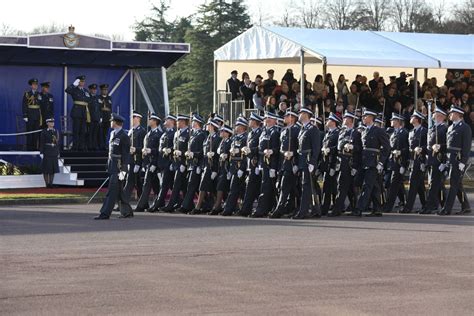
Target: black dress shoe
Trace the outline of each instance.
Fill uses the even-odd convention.
[[[180,208],[176,210],[178,213],[186,214],[190,213],[190,210],[188,210],[184,208]]]
[[[470,214],[471,212],[471,210],[469,209],[465,209],[467,210],[462,210],[458,212],[454,213],[457,215],[463,215]]]
[[[133,218],[134,216],[133,212],[125,215],[119,215],[118,218],[121,219],[129,218]]]
[[[341,212],[337,211],[333,211],[329,213],[328,216],[329,217],[336,217],[341,216]]]
[[[352,212],[347,215],[349,216],[360,217],[362,216],[362,212],[360,211],[355,210],[353,211]]]
[[[268,216],[268,217],[272,219],[274,219],[281,218],[283,214],[282,214],[279,212],[274,212],[272,213]]]
[[[212,209],[208,214],[213,216],[218,215],[222,212],[222,209],[218,208],[220,209]]]
[[[262,213],[259,213],[255,212],[253,213],[248,217],[255,218],[262,218],[266,216]]]
[[[200,209],[194,209],[190,212],[188,213],[191,215],[199,215],[203,213],[204,212]]]
[[[99,215],[95,217],[94,216],[94,220],[108,220],[109,218],[109,216],[107,216],[100,214],[102,215]]]
[[[151,213],[159,212],[158,211],[158,209],[156,208],[150,208],[146,210],[146,212]]]
[[[319,212],[311,212],[309,216],[311,218],[321,218],[322,216],[323,215]]]
[[[120,210],[118,207],[116,208],[115,209],[114,207],[113,212],[119,212]]]
[[[381,217],[384,215],[380,212],[378,211],[374,211],[370,213],[364,216],[368,217]]]
[[[136,212],[145,212],[145,209],[143,208],[138,208],[138,207],[133,211]]]
[[[450,215],[451,213],[452,212],[448,212],[444,210],[442,210],[436,214],[442,216]]]
[[[243,217],[247,217],[251,215],[251,212],[248,212],[240,210],[236,212],[235,215],[238,216]]]
[[[299,214],[299,213],[291,217],[292,219],[296,220],[300,220],[307,219],[308,217],[307,215]]]

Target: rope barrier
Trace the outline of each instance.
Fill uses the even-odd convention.
[[[0,136],[15,136],[31,134],[40,132],[43,130],[41,129],[38,130],[26,132],[17,133],[5,134],[0,134]]]

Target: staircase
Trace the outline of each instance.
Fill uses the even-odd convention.
[[[72,173],[77,173],[77,180],[84,180],[84,187],[99,187],[108,176],[106,168],[108,153],[104,151],[92,152],[80,151],[82,152],[74,151],[63,151],[60,156],[64,161],[64,168],[66,168]]]

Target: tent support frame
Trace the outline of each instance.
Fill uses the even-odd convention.
[[[300,64],[301,68],[300,91],[300,108],[303,108],[305,105],[305,83],[304,74],[305,62],[304,64],[305,57],[303,48],[301,48],[300,53]]]

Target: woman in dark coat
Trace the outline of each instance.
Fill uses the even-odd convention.
[[[59,154],[58,142],[59,138],[58,131],[54,129],[54,118],[50,118],[46,120],[47,127],[41,132],[40,139],[40,152],[43,156],[42,160],[41,167],[45,182],[47,188],[53,188],[54,173],[59,173],[59,166],[58,162]]]

